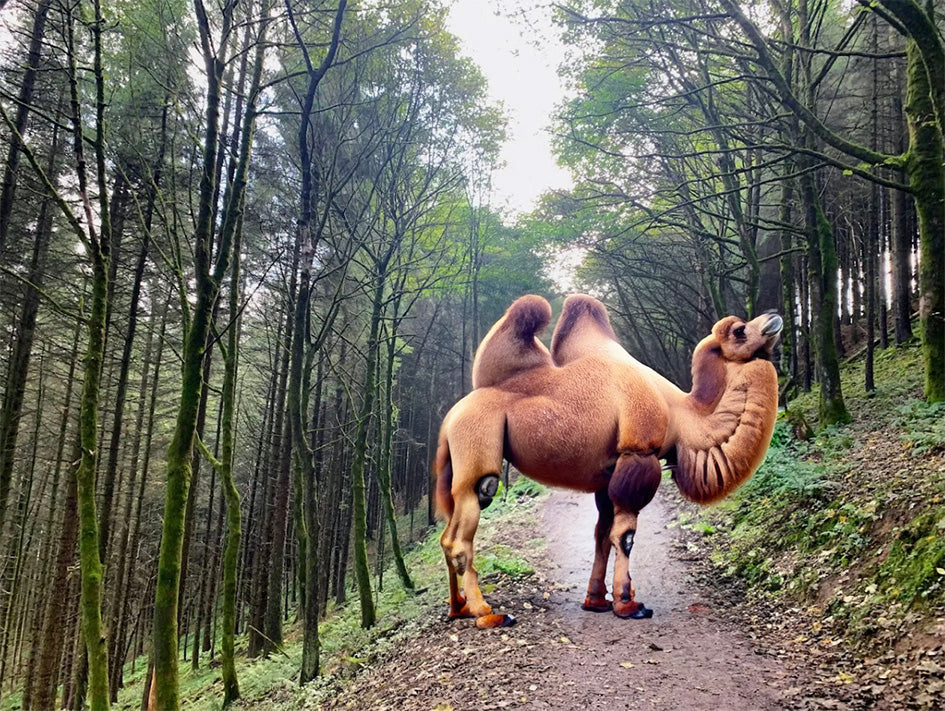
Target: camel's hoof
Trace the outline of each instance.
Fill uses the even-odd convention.
[[[626,602],[622,601],[615,604],[613,608],[614,615],[624,619],[647,619],[653,617],[653,611],[641,603],[637,602]]]
[[[476,618],[476,626],[481,629],[488,629],[513,626],[516,622],[516,619],[510,615],[490,614]]]
[[[612,610],[613,606],[612,602],[604,598],[595,598],[587,597],[582,606],[582,610],[593,612],[607,612]]]
[[[449,620],[462,619],[467,619],[475,617],[470,611],[467,605],[464,604],[459,610],[451,609],[448,616]]]

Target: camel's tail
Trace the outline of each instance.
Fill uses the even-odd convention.
[[[452,483],[452,469],[449,451],[448,443],[444,438],[440,443],[436,453],[434,467],[434,474],[436,478],[435,487],[435,505],[437,514],[440,518],[448,520],[453,515],[454,501],[451,491]]]
[[[551,305],[541,296],[529,295],[517,299],[489,331],[478,348],[473,364],[472,379],[473,388],[489,387],[500,383],[522,372],[538,367],[552,365],[551,355],[546,347],[536,337],[551,320]]]
[[[743,366],[727,386],[713,413],[704,414],[688,408],[678,413],[680,422],[673,477],[682,494],[688,499],[703,504],[715,502],[725,497],[748,479],[762,462],[771,439],[777,414],[778,385],[775,367],[767,360],[757,360]]]

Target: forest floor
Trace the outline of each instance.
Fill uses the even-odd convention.
[[[826,428],[803,439],[792,433],[800,415],[812,422],[817,413],[814,393],[799,397],[778,426],[765,465],[732,498],[706,509],[682,501],[669,480],[642,514],[630,563],[638,598],[655,611],[651,620],[625,620],[580,610],[591,565],[596,512],[592,496],[542,490],[523,478],[485,512],[475,541],[483,591],[496,610],[516,615],[513,628],[481,631],[469,620],[448,621],[445,570],[434,529],[411,551],[407,560],[419,591],[408,595],[390,574],[379,597],[379,624],[370,631],[360,629],[354,604],[341,604],[323,625],[322,676],[301,689],[294,681],[299,661],[298,630],[290,629],[285,654],[260,661],[246,660],[239,673],[245,698],[237,707],[257,711],[370,709],[408,711],[485,711],[491,709],[624,709],[848,711],[945,709],[945,410],[945,405],[922,403],[918,347],[886,350],[877,357],[878,391],[865,393],[861,359],[844,369],[844,388],[854,422]],[[187,708],[219,710],[219,674],[212,669],[194,681]]]
[[[686,539],[690,534],[676,523],[681,500],[666,485],[642,514],[631,562],[638,597],[656,612],[651,620],[621,620],[608,613],[596,614],[580,610],[592,558],[592,532],[597,515],[591,496],[555,491],[493,530],[487,520],[480,529],[483,552],[490,546],[506,546],[524,557],[535,572],[514,576],[494,572],[482,581],[495,610],[515,614],[518,624],[507,629],[480,631],[468,620],[446,621],[446,600],[428,612],[424,623],[365,667],[339,694],[303,708],[426,711],[510,709],[713,709],[900,709],[912,706],[904,698],[912,692],[895,693],[885,702],[870,695],[868,704],[857,701],[856,681],[843,671],[841,656],[812,655],[804,637],[813,621],[800,611],[766,609],[748,604],[735,588],[707,586],[709,565]]]

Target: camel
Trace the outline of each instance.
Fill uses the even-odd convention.
[[[728,495],[756,471],[768,449],[777,413],[778,387],[776,371],[769,358],[783,327],[781,317],[771,313],[746,321],[731,315],[720,320],[694,350],[692,364],[693,385],[689,394],[631,356],[618,342],[603,304],[588,295],[567,297],[548,349],[537,337],[551,320],[551,307],[543,297],[531,295],[516,300],[482,340],[473,363],[473,390],[452,407],[442,423],[435,460],[437,510],[448,520],[440,540],[449,573],[449,619],[474,617],[480,629],[514,624],[512,616],[494,614],[479,589],[473,543],[481,512],[496,495],[503,457],[528,477],[547,485],[594,493],[599,515],[595,531],[595,556],[583,609],[598,612],[611,611],[620,618],[647,618],[653,612],[636,599],[628,565],[639,513],[652,499],[660,483],[663,459],[681,493],[692,501],[709,504]],[[607,599],[606,570],[611,548],[615,553],[612,602]]]

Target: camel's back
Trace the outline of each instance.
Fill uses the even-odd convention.
[[[651,452],[661,449],[666,429],[666,408],[661,396],[631,364],[593,355],[580,358],[563,367],[543,369],[509,380],[501,386],[504,391],[516,396],[508,402],[506,414],[507,458],[531,477],[549,484],[596,491],[606,479],[605,471],[620,451]]]

